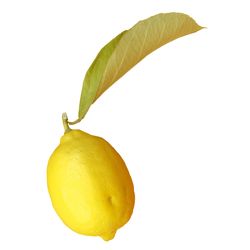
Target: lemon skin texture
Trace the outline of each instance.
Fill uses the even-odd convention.
[[[60,143],[51,156],[48,163],[47,172],[47,179],[48,189],[54,209],[65,224],[74,231],[84,235],[95,236],[99,236],[106,240],[111,240],[115,235],[116,231],[126,223],[130,218],[132,214],[135,200],[133,183],[127,168],[122,158],[110,144],[102,138],[88,134],[80,130],[72,130],[64,134],[61,138]]]

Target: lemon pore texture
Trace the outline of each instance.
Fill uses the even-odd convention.
[[[80,130],[73,130],[64,134],[61,139],[60,143],[51,156],[48,163],[47,176],[48,189],[54,209],[65,224],[74,231],[81,234],[93,236],[100,236],[105,240],[109,240],[113,238],[118,228],[122,227],[130,219],[134,205],[134,190],[131,178],[127,168],[122,158],[108,142],[99,137],[88,134]]]

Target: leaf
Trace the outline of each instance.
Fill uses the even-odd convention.
[[[167,43],[180,37],[199,31],[202,27],[197,24],[192,18],[185,14],[179,13],[162,13],[139,22],[134,26],[132,28],[121,33],[100,50],[97,56],[85,75],[80,101],[78,117],[78,121],[83,119],[92,103],[101,96],[101,94],[105,91],[115,82],[146,56],[158,48]]]

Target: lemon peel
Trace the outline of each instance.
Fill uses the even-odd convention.
[[[106,240],[111,240],[115,235],[117,230],[128,222],[132,214],[135,200],[133,183],[124,161],[115,149],[106,141],[99,137],[91,135],[80,130],[71,130],[66,129],[67,131],[61,138],[59,145],[52,154],[49,160],[47,170],[47,180],[49,192],[54,209],[65,224],[74,231],[81,234],[92,236],[99,236]]]

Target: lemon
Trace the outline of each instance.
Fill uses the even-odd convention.
[[[116,231],[126,223],[130,218],[132,214],[134,205],[134,189],[131,177],[123,160],[114,148],[106,141],[99,137],[91,135],[80,130],[70,130],[61,137],[60,143],[51,156],[48,163],[47,172],[47,177],[48,189],[54,209],[65,224],[74,231],[84,235],[95,236],[99,236],[106,240],[111,240],[115,235]]]

